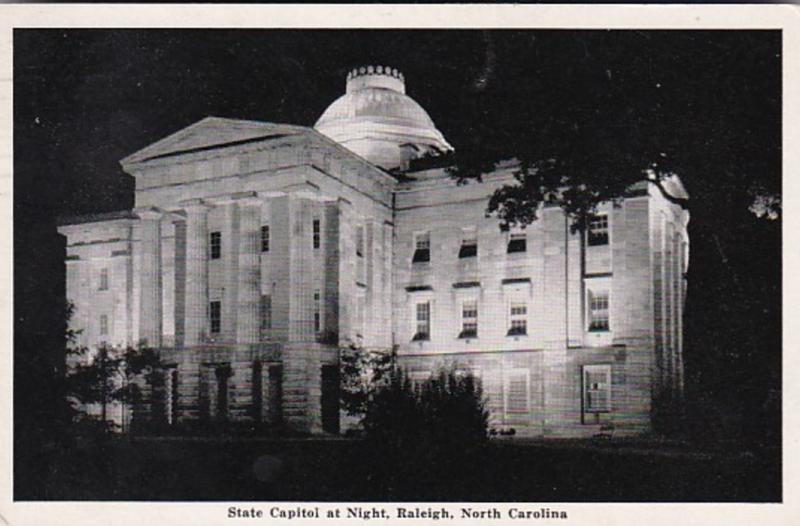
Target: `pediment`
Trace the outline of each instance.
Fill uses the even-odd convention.
[[[136,152],[121,160],[120,164],[124,166],[160,158],[250,142],[311,133],[311,129],[301,126],[255,121],[242,120],[213,117],[207,117]]]

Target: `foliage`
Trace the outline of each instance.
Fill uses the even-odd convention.
[[[394,366],[395,358],[394,351],[389,352],[369,351],[354,347],[343,349],[340,355],[340,365],[341,379],[340,396],[342,406],[349,416],[360,416],[365,413],[368,401],[381,386],[385,385]]]
[[[119,347],[103,344],[94,350],[81,346],[75,346],[79,332],[68,328],[66,333],[67,349],[67,371],[65,381],[65,396],[69,403],[74,421],[87,423],[94,418],[86,413],[86,406],[96,404],[101,408],[99,426],[109,431],[115,426],[107,419],[107,407],[113,403],[120,403],[130,408],[145,401],[141,382],[151,386],[155,384],[161,367],[160,360],[155,350],[143,346],[135,347]]]
[[[745,210],[753,204],[774,215],[780,214],[780,61],[774,58],[780,51],[779,37],[763,34],[712,35],[704,32],[585,32],[567,37],[531,37],[524,35],[492,39],[497,54],[490,78],[474,91],[469,106],[474,114],[492,115],[491,119],[478,119],[468,135],[450,137],[457,149],[457,166],[452,173],[462,180],[477,179],[495,167],[500,160],[515,158],[519,161],[515,183],[497,190],[488,208],[505,222],[530,224],[542,203],[558,203],[580,226],[598,203],[615,199],[637,182],[648,181],[671,200],[685,207],[695,207],[689,201],[666,190],[661,183],[674,174],[679,174],[691,197],[703,207],[732,206]],[[506,108],[500,102],[510,97],[526,99],[525,104]],[[534,64],[520,63],[517,56],[536,55]]]
[[[434,480],[440,484],[452,484],[480,464],[477,460],[487,442],[488,415],[481,387],[471,374],[463,375],[457,374],[455,368],[442,368],[427,381],[415,386],[401,368],[393,367],[389,372],[385,382],[378,387],[366,403],[366,411],[362,422],[365,432],[366,455],[371,455],[369,477],[382,495],[396,491],[404,492],[422,480]]]

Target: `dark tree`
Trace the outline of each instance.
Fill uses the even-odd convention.
[[[156,351],[141,345],[137,347],[120,347],[104,344],[93,350],[76,344],[80,332],[67,326],[65,333],[66,370],[58,373],[62,377],[55,380],[63,386],[61,406],[65,407],[68,418],[66,424],[96,422],[103,431],[110,431],[118,427],[108,418],[108,407],[115,403],[121,403],[125,409],[136,406],[148,401],[147,393],[151,394],[162,370],[162,364]],[[100,406],[100,416],[90,415],[87,408],[92,405]],[[68,303],[66,312],[69,320],[74,310],[74,306]]]

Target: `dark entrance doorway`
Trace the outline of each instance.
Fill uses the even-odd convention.
[[[323,431],[327,433],[339,434],[340,430],[339,415],[340,381],[338,365],[322,365],[321,392],[321,415]]]
[[[216,369],[217,395],[215,416],[218,421],[226,421],[228,418],[229,407],[228,406],[228,395],[229,379],[231,375],[231,367],[226,364],[217,367]]]

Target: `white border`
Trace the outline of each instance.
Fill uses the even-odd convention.
[[[784,354],[784,504],[539,504],[517,507],[567,510],[570,523],[601,525],[619,523],[700,525],[741,523],[778,524],[797,523],[800,513],[797,496],[798,466],[798,384],[794,379],[800,357],[795,308],[799,289],[795,269],[800,267],[798,229],[788,228],[800,221],[796,214],[800,193],[794,179],[800,167],[798,141],[800,38],[797,7],[789,5],[695,5],[691,6],[595,5],[393,5],[236,6],[230,5],[0,5],[0,316],[2,320],[0,370],[0,522],[12,525],[173,524],[177,525],[226,524],[227,503],[12,503],[12,431],[11,427],[12,315],[12,32],[13,28],[174,28],[331,28],[533,28],[742,29],[784,29],[784,174],[784,268],[784,347],[790,351]],[[327,524],[348,524],[353,520],[332,519]],[[305,503],[325,510],[338,505]],[[278,524],[286,521],[264,518],[257,522]],[[271,503],[253,503],[268,513]],[[497,509],[506,510],[514,505],[496,504]],[[417,524],[429,521],[405,520],[404,524]],[[458,512],[458,504],[447,504],[448,509]],[[473,521],[479,524],[518,521]],[[293,504],[284,502],[281,506],[287,509]]]

